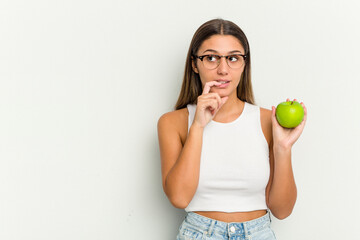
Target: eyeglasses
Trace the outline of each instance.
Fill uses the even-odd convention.
[[[213,55],[211,54],[212,55],[208,55],[198,56],[194,55],[195,58],[199,58],[202,62],[205,68],[209,69],[209,70],[217,68],[220,64],[220,60],[223,56],[224,57],[226,58],[226,61],[229,67],[235,69],[241,68],[244,64],[247,56],[242,54],[234,54],[226,56]]]

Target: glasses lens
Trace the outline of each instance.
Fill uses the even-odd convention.
[[[208,69],[213,69],[217,67],[220,59],[220,57],[216,55],[208,55],[203,58],[203,62],[204,66]]]
[[[240,55],[230,55],[229,57],[228,55],[227,62],[230,67],[235,69],[240,68],[243,66],[244,62],[244,58]]]

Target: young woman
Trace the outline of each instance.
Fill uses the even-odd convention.
[[[182,88],[174,111],[162,115],[158,122],[158,133],[161,158],[163,189],[173,206],[185,210],[187,214],[179,229],[177,239],[246,239],[259,240],[276,239],[270,225],[270,211],[277,219],[284,219],[291,214],[296,200],[297,192],[291,164],[291,148],[302,132],[305,125],[307,115],[306,106],[302,103],[305,114],[302,123],[294,129],[287,129],[280,126],[275,117],[275,106],[270,110],[255,106],[250,73],[251,67],[249,43],[243,31],[233,22],[215,18],[205,23],[195,32],[188,52]]]

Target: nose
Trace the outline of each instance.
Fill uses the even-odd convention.
[[[228,69],[229,67],[227,63],[227,61],[225,57],[224,57],[220,58],[220,60],[219,65],[217,69],[218,74],[224,74],[228,73]]]

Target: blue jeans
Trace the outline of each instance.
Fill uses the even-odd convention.
[[[231,222],[229,223],[216,220],[202,216],[193,212],[188,212],[184,220],[179,228],[179,232],[175,240],[195,240],[199,239],[204,240],[270,240],[277,240],[274,233],[270,226],[271,220],[269,210],[267,213],[262,217],[245,222]]]

